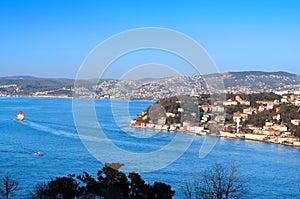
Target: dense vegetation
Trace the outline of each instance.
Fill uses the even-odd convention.
[[[175,191],[171,189],[171,186],[160,182],[156,182],[152,185],[145,183],[145,182],[138,173],[129,173],[128,177],[122,172],[117,169],[122,165],[118,164],[106,164],[102,169],[98,171],[97,178],[94,178],[86,172],[76,177],[75,175],[69,175],[66,177],[60,177],[53,179],[48,183],[38,184],[30,197],[32,199],[54,199],[58,198],[62,199],[85,198],[93,198],[116,199],[156,199],[163,198],[168,199],[172,198],[175,193]]]

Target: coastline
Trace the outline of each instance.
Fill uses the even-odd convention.
[[[85,97],[81,97],[77,98],[72,96],[60,96],[44,95],[34,96],[30,95],[26,96],[25,95],[23,96],[0,96],[0,98],[25,98],[48,99],[74,99],[72,98],[81,99],[87,99],[102,100],[119,101],[134,101],[147,102],[151,102],[155,103],[155,100],[151,100],[137,99],[113,99],[99,98]]]
[[[71,99],[74,97],[64,96],[49,96],[51,95],[43,96],[34,96],[30,95],[26,96],[28,95],[20,96],[16,96],[10,95],[12,96],[6,95],[8,96],[0,96],[0,98],[39,98],[43,99],[43,98],[47,99],[45,98],[61,99]]]
[[[246,135],[254,135],[254,136],[258,135],[262,136],[260,134],[250,133],[235,133],[225,132],[221,132],[218,134],[210,134],[208,130],[197,132],[190,131],[186,129],[185,130],[181,129],[176,130],[172,131],[166,130],[162,128],[162,129],[155,128],[151,127],[143,126],[135,126],[131,125],[129,126],[133,129],[143,129],[147,130],[164,132],[177,133],[184,133],[197,136],[204,136],[217,137],[227,139],[235,139],[248,141],[252,141],[264,143],[273,144],[298,148],[300,149],[300,139],[298,138],[291,138],[289,139],[294,139],[293,142],[277,142],[274,140],[278,137],[271,137],[274,139],[259,139],[247,138]],[[226,133],[230,135],[222,135],[222,133]],[[296,142],[298,144],[293,144]]]

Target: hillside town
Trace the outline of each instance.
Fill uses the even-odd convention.
[[[93,88],[97,91],[94,97],[102,99],[119,99],[142,100],[158,100],[180,94],[181,95],[188,95],[192,93],[210,93],[211,91],[206,82],[209,81],[214,81],[214,78],[219,79],[224,83],[224,87],[218,92],[231,93],[244,93],[248,94],[252,93],[275,92],[295,92],[300,91],[300,80],[299,76],[280,72],[276,73],[254,72],[238,72],[234,73],[225,73],[217,75],[205,76],[179,76],[160,79],[148,80],[110,80],[101,82]]]
[[[108,99],[113,100],[117,99],[134,100],[152,100],[156,101],[165,98],[180,94],[181,95],[187,95],[195,93],[201,94],[210,93],[212,89],[207,85],[207,81],[215,81],[216,79],[225,84],[219,88],[219,92],[230,93],[244,93],[249,94],[254,93],[275,92],[292,93],[300,91],[300,76],[284,72],[275,72],[271,73],[254,71],[250,72],[232,72],[219,74],[188,76],[176,76],[157,79],[128,80],[102,79],[97,81],[91,80],[87,80],[57,79],[47,79],[31,77],[4,77],[0,78],[0,96],[31,97],[74,97],[104,99]]]
[[[277,93],[279,94],[269,93],[270,94],[244,95],[248,99],[244,99],[239,95],[235,95],[227,96],[227,100],[216,102],[212,105],[200,102],[201,95],[196,95],[190,96],[190,99],[198,99],[197,109],[187,111],[180,105],[186,103],[184,100],[180,100],[176,97],[162,100],[150,107],[139,115],[136,119],[132,120],[130,126],[133,128],[138,128],[174,132],[184,132],[196,135],[204,136],[208,135],[213,136],[251,140],[286,145],[300,147],[300,93]],[[221,123],[221,128],[213,128],[220,125]]]

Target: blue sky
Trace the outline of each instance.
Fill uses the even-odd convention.
[[[159,27],[173,29],[187,35],[195,40],[204,47],[216,64],[220,72],[250,70],[276,71],[280,70],[300,74],[300,2],[295,0],[269,1],[248,0],[242,1],[200,1],[159,0],[145,1],[71,1],[45,0],[41,1],[35,0],[1,0],[0,5],[0,22],[1,26],[0,33],[0,76],[17,75],[29,75],[41,77],[61,77],[74,78],[81,64],[90,51],[101,42],[116,34],[130,29],[146,27]],[[157,55],[157,52],[151,53],[145,52],[143,56],[131,56],[122,60],[108,71],[105,77],[117,78],[133,66],[149,62],[168,63],[177,70],[187,74],[191,74],[195,72],[184,64],[169,56]]]

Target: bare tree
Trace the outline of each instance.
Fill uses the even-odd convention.
[[[184,198],[189,199],[194,199],[192,198],[199,199],[201,198],[200,195],[201,190],[200,185],[200,174],[198,173],[194,173],[192,181],[191,178],[186,175],[184,175],[184,184],[180,186],[183,193],[184,197]]]
[[[202,175],[195,175],[194,173],[194,178],[193,182],[185,177],[185,184],[181,187],[185,198],[190,199],[194,198],[199,199],[240,199],[245,197],[246,191],[244,187],[244,182],[235,165],[231,165],[229,166],[218,163],[207,169],[206,169]]]
[[[18,183],[17,181],[11,180],[9,176],[7,175],[5,176],[4,176],[2,180],[3,180],[3,188],[0,187],[0,193],[7,199],[9,199],[9,196],[13,194],[16,189],[17,189],[19,184]]]

